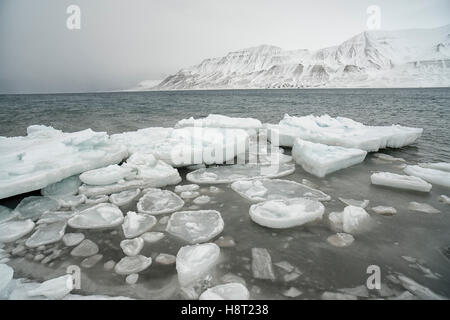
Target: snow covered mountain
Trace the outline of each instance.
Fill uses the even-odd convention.
[[[225,57],[206,59],[197,65],[183,69],[165,79],[153,88],[159,90],[190,89],[273,88],[330,87],[417,87],[450,86],[450,25],[433,29],[416,29],[396,31],[366,31],[351,38],[339,45],[314,51],[306,50],[284,50],[276,46],[264,45],[228,53]]]

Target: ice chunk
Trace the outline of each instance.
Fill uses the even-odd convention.
[[[202,127],[225,128],[253,129],[258,129],[262,127],[262,123],[258,119],[250,118],[246,118],[230,117],[222,115],[216,114],[209,114],[206,118],[196,119],[192,117],[188,119],[183,119],[176,123],[175,128],[192,127]]]
[[[367,227],[370,221],[370,216],[363,208],[354,206],[348,206],[344,209],[342,217],[343,225],[343,230],[348,233],[358,232]]]
[[[205,291],[200,295],[199,300],[249,300],[249,291],[245,286],[240,283],[227,283],[210,288]]]
[[[129,204],[135,200],[139,197],[141,193],[140,189],[133,189],[131,190],[127,190],[117,193],[111,194],[110,196],[110,202],[117,206],[125,206]]]
[[[302,292],[298,290],[298,289],[294,287],[290,287],[290,288],[282,293],[285,296],[291,298],[295,298],[301,295],[302,293]]]
[[[253,202],[259,202],[269,200],[283,200],[301,197],[311,199],[311,200],[326,201],[332,199],[328,195],[319,190],[314,189],[308,186],[293,181],[277,179],[260,179],[262,180],[238,181],[231,183],[231,188],[243,197]]]
[[[14,271],[12,268],[5,264],[0,264],[0,298],[2,298],[2,294],[3,290],[7,287],[11,280],[13,279]]]
[[[127,275],[131,274],[138,273],[146,269],[152,264],[152,260],[150,257],[146,257],[142,255],[139,255],[135,256],[127,256],[123,258],[115,265],[114,269],[117,274],[123,275]]]
[[[90,257],[86,258],[82,260],[81,265],[82,267],[88,269],[93,267],[104,258],[102,254],[97,254]]]
[[[266,178],[274,178],[286,176],[294,172],[295,170],[295,164],[264,165],[252,164],[237,164],[235,165],[229,165],[225,166],[211,167],[194,171],[187,174],[186,177],[189,181],[200,184],[216,184],[231,183],[235,181]]]
[[[350,234],[344,233],[338,233],[328,237],[327,240],[331,245],[338,247],[345,247],[350,245],[354,241],[354,237]]]
[[[148,189],[144,190],[144,194],[139,201],[137,205],[138,212],[147,214],[156,215],[162,214],[171,213],[180,209],[184,206],[184,201],[176,194],[168,190],[164,190],[153,188]]]
[[[217,263],[220,256],[220,248],[216,245],[212,243],[206,243],[204,244],[200,244],[181,247],[178,252],[176,258],[176,268],[179,282],[182,287],[188,286],[206,277]]]
[[[300,138],[307,141],[329,145],[360,149],[367,151],[378,151],[379,149],[388,147],[395,148],[399,148],[414,143],[421,135],[424,129],[405,127],[399,125],[385,126],[367,126],[348,118],[340,117],[333,118],[328,115],[317,116],[311,115],[300,117],[292,117],[286,114],[278,125],[265,125],[269,131],[268,136],[272,143],[278,142],[282,146],[292,147],[296,138]]]
[[[144,233],[151,229],[157,222],[157,220],[154,216],[137,214],[131,211],[127,213],[127,214],[124,220],[122,227],[123,232],[126,238],[133,238],[139,236]]]
[[[147,232],[141,235],[143,236],[141,236],[144,240],[145,242],[150,243],[154,243],[159,241],[165,237],[164,233],[160,232]]]
[[[22,200],[15,209],[20,219],[28,219],[37,220],[43,213],[51,211],[55,211],[60,208],[60,204],[55,200],[49,197],[35,196],[31,196],[23,199]]]
[[[46,281],[41,284],[36,288],[28,291],[28,296],[32,297],[41,296],[54,300],[61,299],[71,292],[73,289],[73,279],[71,275],[65,275],[60,277]]]
[[[67,133],[44,126],[31,126],[27,128],[28,135],[24,137],[0,137],[0,152],[1,156],[0,163],[0,199],[44,188],[49,185],[71,176],[93,169],[120,162],[127,154],[126,147],[111,143],[106,133],[97,133],[89,129],[72,133]]]
[[[200,195],[199,192],[195,191],[183,191],[182,193],[181,191],[180,197],[184,199],[192,199],[198,197]]]
[[[419,163],[418,165],[423,168],[429,168],[431,169],[443,171],[450,172],[450,163],[441,162],[439,163]]]
[[[139,274],[134,273],[129,275],[126,278],[126,282],[127,284],[132,285],[136,283],[137,283],[137,282],[139,278]]]
[[[178,193],[184,192],[187,191],[195,191],[199,189],[200,187],[199,185],[195,184],[188,184],[184,185],[179,185],[175,186],[175,192]]]
[[[273,269],[271,257],[267,249],[263,248],[252,248],[252,266],[251,264],[252,269],[253,277],[259,279],[266,279],[275,280],[275,275]]]
[[[32,231],[35,225],[31,219],[27,219],[29,220],[15,221],[16,220],[5,222],[0,224],[0,243],[6,243],[13,242],[21,238],[26,235]]]
[[[116,183],[102,186],[82,185],[79,192],[90,197],[99,195],[116,193],[127,190],[141,188],[139,189],[162,187],[181,182],[181,178],[177,170],[164,162],[160,160],[156,160],[152,154],[134,153],[122,167],[129,168],[137,171],[137,175],[135,179],[127,180],[122,180]]]
[[[377,207],[372,207],[372,210],[376,213],[382,215],[393,215],[397,213],[397,211],[395,208],[386,206],[375,206]]]
[[[395,188],[411,190],[425,192],[429,192],[433,186],[420,178],[411,176],[403,175],[396,174],[387,172],[379,172],[371,174],[371,180],[372,184],[390,187]]]
[[[302,225],[309,222],[321,219],[325,209],[323,205],[318,201],[302,198],[292,198],[294,199],[282,200],[271,200],[252,205],[249,211],[250,216],[253,221],[263,226],[271,228],[288,228]]]
[[[368,205],[370,201],[368,200],[361,200],[347,199],[339,197],[339,200],[345,204],[347,205],[356,206],[363,208],[366,208]]]
[[[285,271],[289,273],[293,271],[294,271],[295,267],[290,263],[286,261],[281,261],[274,264],[274,265]]]
[[[67,222],[71,217],[75,215],[75,213],[71,211],[54,211],[50,212],[47,212],[42,215],[39,219],[36,224],[40,225],[41,224],[45,224],[59,222]]]
[[[206,204],[210,202],[210,197],[206,195],[201,195],[203,196],[199,196],[193,200],[193,203],[196,204],[201,205]]]
[[[82,182],[91,185],[96,185],[100,186],[113,184],[123,179],[128,178],[133,178],[136,174],[132,168],[128,168],[114,164],[115,165],[110,165],[106,167],[96,169],[84,172],[79,177]]]
[[[134,256],[138,255],[143,248],[144,244],[144,240],[142,238],[138,237],[136,238],[127,240],[123,240],[120,242],[120,246],[125,254],[128,256]]]
[[[6,222],[12,219],[16,216],[17,212],[13,212],[11,209],[4,206],[0,205],[0,223]]]
[[[172,214],[167,224],[166,231],[179,238],[190,243],[199,243],[208,241],[222,232],[224,225],[222,218],[219,212],[215,210],[201,210],[197,211],[180,211]]]
[[[127,147],[129,154],[133,154],[139,152],[147,152],[154,149],[159,145],[165,142],[170,136],[174,128],[152,127],[150,128],[140,129],[136,131],[124,132],[125,133],[115,134],[111,135],[111,141],[117,144],[124,145]]]
[[[103,266],[106,271],[110,271],[110,270],[114,269],[115,265],[116,264],[114,260],[110,260],[106,262],[106,264],[105,262]]]
[[[98,253],[99,251],[98,245],[88,239],[85,239],[77,246],[71,251],[71,255],[75,257],[87,257],[92,256]]]
[[[122,224],[124,218],[122,212],[119,208],[112,204],[102,203],[89,208],[82,211],[78,214],[68,220],[69,226],[76,229],[95,229],[112,228]]]
[[[358,149],[353,149],[335,146],[329,146],[324,144],[308,142],[300,139],[296,139],[292,151],[292,155],[296,163],[302,166],[304,170],[318,177],[323,177],[328,174],[354,165],[363,162],[367,153],[368,152]]]
[[[78,206],[84,203],[87,199],[85,195],[57,195],[53,196],[49,196],[58,202],[61,207],[70,208]]]
[[[176,261],[176,257],[172,255],[168,254],[160,253],[155,259],[156,262],[160,264],[167,265],[174,264]]]
[[[61,240],[64,235],[67,224],[66,222],[54,222],[56,223],[47,224],[42,226],[34,233],[31,236],[25,243],[27,247],[32,248],[36,248],[40,246],[49,244],[57,242]]]
[[[442,300],[446,299],[446,298],[442,296],[435,293],[428,288],[423,286],[419,284],[413,280],[405,276],[399,274],[398,278],[404,288],[412,293],[421,299],[428,300]]]
[[[381,153],[373,153],[372,155],[377,158],[385,161],[389,161],[396,162],[394,161],[403,162],[407,162],[402,158],[397,158],[387,154]]]
[[[450,204],[450,197],[445,195],[441,195],[439,198],[439,201],[444,203],[446,204]],[[1,211],[1,207],[0,209]]]
[[[414,202],[410,202],[408,206],[408,208],[409,210],[432,214],[436,213],[440,213],[440,211],[428,204],[424,203]]]
[[[450,171],[444,171],[428,168],[424,168],[420,166],[414,165],[409,165],[405,167],[404,171],[407,175],[418,177],[430,183],[450,188]]]
[[[69,247],[78,245],[79,244],[85,239],[85,235],[82,233],[66,233],[63,237],[62,239],[65,245]]]
[[[72,176],[64,179],[60,181],[49,185],[42,189],[41,188],[41,193],[44,197],[45,196],[76,195],[78,193],[78,189],[81,184],[81,180],[80,180],[78,175],[74,176]]]

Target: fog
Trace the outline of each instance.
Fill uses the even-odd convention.
[[[347,1],[321,0],[310,1],[292,0],[139,0],[71,0],[0,0],[0,93],[78,92],[119,90],[133,87],[142,80],[161,79],[176,72],[181,68],[196,64],[207,58],[224,55],[228,52],[262,44],[276,45],[286,49],[308,48],[313,49],[335,45],[366,29],[367,14],[366,10],[369,5],[376,4],[381,8],[381,28],[387,30],[413,28],[428,28],[441,26],[450,23],[450,0],[419,0],[379,1],[351,0]],[[78,5],[81,10],[81,28],[73,30],[67,29],[66,22],[70,15],[65,12],[70,4]]]

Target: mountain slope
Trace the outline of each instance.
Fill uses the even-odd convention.
[[[165,79],[153,88],[158,90],[191,89],[273,88],[322,87],[403,87],[450,86],[450,25],[433,29],[421,29],[394,31],[365,31],[345,41],[339,45],[314,51],[304,50],[287,51],[275,46],[265,45],[232,52],[223,57],[207,59],[197,65],[183,69]]]

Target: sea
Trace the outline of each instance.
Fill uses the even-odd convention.
[[[408,289],[398,281],[399,275],[404,276],[442,296],[450,298],[450,205],[439,201],[440,194],[450,196],[450,189],[434,185],[430,193],[411,192],[370,185],[370,175],[375,171],[385,171],[402,174],[402,163],[381,160],[369,154],[363,163],[337,172],[320,179],[309,174],[297,165],[296,172],[282,179],[300,182],[306,178],[333,199],[324,203],[325,213],[321,221],[290,229],[269,229],[253,223],[248,214],[251,203],[237,194],[227,185],[216,185],[222,192],[212,194],[208,190],[209,185],[202,186],[201,193],[209,195],[212,201],[200,208],[219,210],[225,223],[222,236],[233,238],[235,246],[221,248],[221,260],[214,272],[214,284],[222,283],[233,277],[246,284],[252,299],[293,299],[285,292],[293,287],[302,293],[294,299],[320,299],[324,292],[353,292],[361,298],[394,298]],[[0,95],[0,136],[25,136],[27,126],[37,124],[47,125],[68,132],[72,132],[89,128],[111,134],[151,127],[173,127],[180,119],[205,117],[209,114],[221,114],[233,117],[252,117],[268,123],[278,123],[284,115],[299,116],[312,114],[348,117],[368,125],[400,125],[424,128],[423,135],[415,144],[399,149],[387,149],[380,152],[405,159],[408,164],[423,162],[450,162],[450,88],[420,88],[416,89],[313,89],[162,91],[53,94]],[[124,277],[104,269],[103,264],[109,260],[119,261],[122,257],[120,227],[118,232],[104,231],[87,231],[84,235],[99,245],[103,260],[94,267],[82,270],[81,289],[74,292],[81,294],[97,294],[145,299],[178,299],[183,297],[178,284],[175,265],[153,265],[139,275],[139,281],[133,286],[126,283]],[[332,246],[326,239],[337,232],[330,225],[327,217],[332,212],[342,211],[345,206],[339,198],[371,201],[366,208],[373,222],[370,229],[354,235],[355,240],[350,246],[343,248]],[[70,256],[70,250],[61,244],[55,244],[63,253],[49,265],[33,261],[33,251],[11,258],[9,264],[14,267],[17,276],[40,281],[64,274],[68,265],[81,265],[81,259]],[[252,274],[252,248],[266,248],[270,254],[276,280],[255,279]],[[165,238],[157,243],[145,246],[141,254],[155,258],[160,253],[176,255],[180,247],[187,244],[166,234]],[[441,213],[425,213],[408,210],[409,202],[428,203]],[[381,290],[366,288],[374,266],[380,270]],[[394,207],[398,212],[392,216],[384,216],[376,213],[370,208],[381,205]],[[1,200],[0,204],[13,208],[26,196],[40,194],[35,192]],[[180,169],[184,184],[188,169]],[[136,210],[136,203],[122,211]],[[285,277],[293,272],[299,277]],[[295,269],[287,268],[285,262],[289,263]]]

